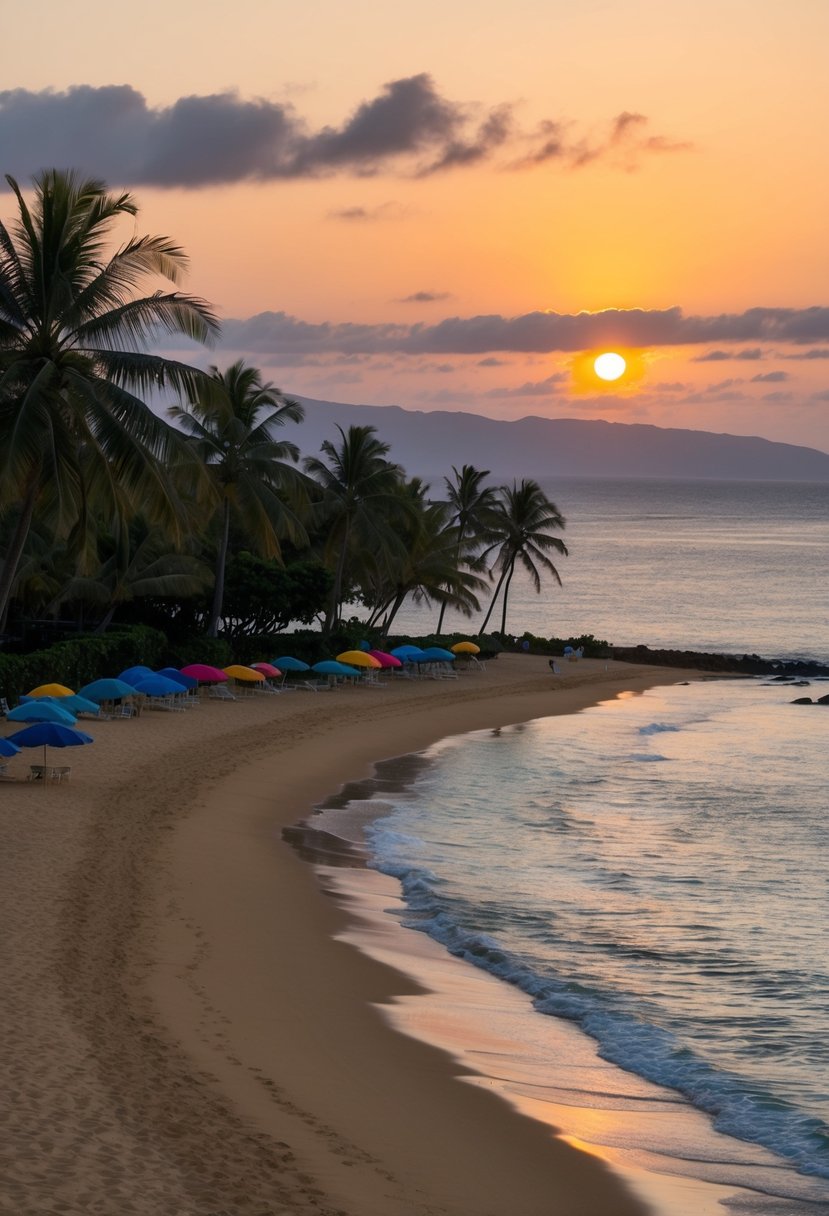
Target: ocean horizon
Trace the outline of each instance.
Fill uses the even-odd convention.
[[[826,608],[826,573],[829,569],[829,483],[556,478],[541,486],[567,519],[562,535],[570,555],[555,559],[563,584],[544,574],[540,596],[520,569],[515,573],[508,609],[506,633],[517,637],[526,632],[542,637],[577,637],[587,633],[616,646],[646,645],[656,649],[683,649],[726,654],[757,654],[764,658],[829,662],[829,625]],[[408,601],[393,622],[392,633],[422,635],[435,630],[440,608]],[[443,630],[475,635],[483,619],[484,611],[469,618],[447,611]],[[501,629],[500,602],[491,615],[488,630]]]

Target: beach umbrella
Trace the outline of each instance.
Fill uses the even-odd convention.
[[[277,667],[267,662],[255,662],[250,665],[254,670],[258,671],[268,679],[281,677],[282,673]]]
[[[352,666],[378,669],[382,666],[379,660],[367,652],[359,650],[350,650],[335,656],[338,662],[344,663]]]
[[[302,660],[289,656],[281,656],[273,661],[273,665],[283,671],[301,672],[310,670],[309,665]]]
[[[86,713],[95,714],[99,713],[99,706],[91,700],[79,694],[73,694],[70,696],[62,698],[57,702],[60,708],[68,710],[72,714]]]
[[[62,748],[90,744],[95,740],[84,732],[59,723],[47,722],[39,722],[26,727],[7,737],[7,740],[22,748],[44,746],[44,766],[46,762],[46,747]]]
[[[8,758],[20,752],[20,747],[6,738],[0,737],[0,757]]]
[[[350,666],[335,660],[323,660],[313,665],[312,670],[316,673],[328,675],[357,677],[361,676],[359,670],[354,666]]]
[[[404,644],[393,649],[389,654],[400,659],[404,662],[411,661],[415,658],[423,653],[421,648],[411,644]]]
[[[134,686],[141,680],[150,675],[154,674],[151,668],[142,665],[138,665],[129,668],[121,672],[118,678],[127,683]]]
[[[187,690],[198,687],[198,681],[191,676],[184,675],[180,670],[170,667],[166,667],[153,674],[155,674],[166,677],[180,685],[183,688]]]
[[[185,691],[184,686],[171,679],[153,672],[151,672],[134,685],[134,691],[149,697],[166,697],[172,695],[180,695]]]
[[[393,655],[377,649],[372,649],[367,652],[372,656],[377,659],[382,668],[392,668],[403,666],[401,659]]]
[[[40,685],[28,694],[31,697],[38,698],[46,696],[59,698],[73,694],[73,690],[61,684],[55,683]]]
[[[117,701],[135,694],[135,688],[127,682],[112,678],[103,678],[92,682],[80,689],[80,695],[94,702],[99,703],[107,701]]]
[[[30,701],[24,702],[8,712],[7,719],[13,722],[47,722],[60,723],[66,726],[73,726],[77,720],[72,713],[64,709],[56,701],[45,699],[37,699]]]
[[[413,662],[453,662],[456,656],[451,652],[445,649],[438,647],[430,647],[421,651],[420,655],[413,656]]]
[[[248,666],[236,664],[227,667],[223,669],[228,677],[240,682],[265,682],[265,677],[263,673]]]
[[[480,647],[471,641],[461,641],[449,647],[453,653],[458,654],[477,655],[480,651]]]
[[[226,682],[228,678],[224,671],[211,665],[196,663],[181,668],[181,674],[189,676],[197,680],[199,684],[206,683],[204,684]]]

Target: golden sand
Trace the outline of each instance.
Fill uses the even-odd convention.
[[[86,724],[96,744],[59,754],[72,768],[70,784],[44,786],[23,781],[0,784],[0,848],[3,978],[0,1167],[0,1214],[13,1216],[486,1216],[631,1216],[644,1210],[612,1170],[481,1088],[460,1082],[453,1058],[392,1028],[380,1007],[418,989],[413,981],[338,939],[347,914],[280,834],[344,781],[366,777],[376,760],[419,750],[445,735],[577,710],[623,691],[683,680],[687,672],[583,660],[553,677],[544,658],[504,654],[486,671],[450,681],[390,681],[386,687],[262,695],[225,704],[210,701],[183,713],[146,712],[138,719]],[[40,755],[23,752],[8,770],[23,777]]]

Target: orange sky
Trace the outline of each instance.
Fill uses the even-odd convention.
[[[205,358],[222,364],[243,353],[287,392],[334,400],[468,410],[506,419],[528,415],[598,417],[751,434],[829,449],[829,199],[827,157],[829,7],[824,0],[698,0],[669,4],[647,0],[422,1],[413,9],[360,1],[310,0],[300,7],[264,0],[144,2],[141,13],[93,0],[62,6],[35,0],[15,16],[16,35],[1,46],[0,163],[21,179],[62,158],[138,195],[141,229],[173,234],[192,256],[190,289],[208,298],[229,324],[224,346]],[[636,309],[635,378],[611,388],[587,384],[574,371],[598,329],[577,316],[611,310],[624,329]]]

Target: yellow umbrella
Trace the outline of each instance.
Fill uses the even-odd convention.
[[[474,655],[480,653],[480,647],[471,641],[462,641],[455,644],[450,647],[451,651],[456,654],[467,654]]]
[[[353,666],[371,668],[382,668],[382,664],[373,656],[367,652],[358,650],[351,650],[342,653],[336,656],[337,661],[346,664]]]
[[[51,683],[39,686],[31,691],[28,695],[35,698],[44,697],[62,697],[75,695],[72,689],[57,683]]]
[[[265,682],[265,676],[260,672],[252,668],[242,665],[231,665],[223,669],[226,675],[237,681],[250,682]]]

